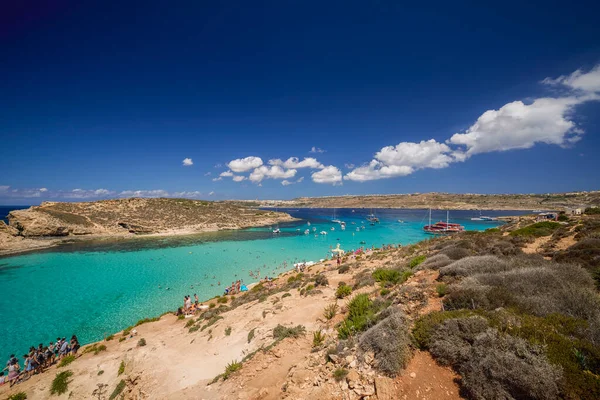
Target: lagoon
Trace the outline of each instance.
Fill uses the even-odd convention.
[[[361,245],[378,247],[384,244],[411,244],[430,237],[421,230],[428,221],[428,210],[379,209],[374,211],[381,222],[372,226],[366,220],[369,209],[337,209],[335,217],[346,222],[346,231],[341,231],[338,224],[333,222],[333,209],[309,209],[291,210],[281,209],[302,221],[280,225],[281,233],[276,236],[269,227],[174,237],[160,237],[78,243],[16,256],[0,258],[0,316],[2,323],[2,338],[0,342],[0,356],[8,357],[11,353],[23,354],[30,346],[77,334],[83,344],[98,340],[133,324],[140,319],[159,315],[182,305],[184,295],[198,294],[199,299],[207,299],[220,294],[233,280],[242,279],[246,285],[256,280],[249,272],[260,270],[261,276],[275,276],[292,268],[293,262],[314,261],[330,256],[330,249],[338,244],[345,250],[358,249]],[[451,222],[461,223],[469,230],[483,230],[497,226],[499,222],[470,221],[477,214],[473,211],[451,211]],[[490,216],[523,215],[525,211],[485,211]],[[433,211],[433,221],[446,220],[446,211]],[[324,230],[329,234],[316,236],[311,229],[316,228],[316,233]],[[303,233],[308,228],[312,231],[308,236]],[[365,229],[355,230],[364,225]]]

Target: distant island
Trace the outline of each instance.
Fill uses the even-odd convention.
[[[302,208],[394,208],[417,209],[431,208],[438,209],[471,210],[563,210],[567,208],[577,208],[596,207],[600,206],[600,191],[583,191],[579,192],[537,194],[475,194],[425,193],[378,195],[355,195],[312,197],[303,197],[290,200],[259,201],[247,202],[259,206],[272,206]]]
[[[46,202],[28,209],[12,211],[8,215],[9,225],[0,220],[0,254],[5,254],[54,246],[69,240],[78,239],[117,237],[134,237],[140,235],[179,235],[213,231],[239,229],[260,226],[268,226],[281,222],[295,220],[289,214],[272,211],[264,211],[237,204],[183,199],[158,198],[154,199],[129,198],[121,199],[74,203],[64,202]]]

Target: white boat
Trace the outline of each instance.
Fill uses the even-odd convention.
[[[361,230],[360,229],[358,226],[356,229],[357,232]]]
[[[316,227],[313,227],[312,230],[314,232],[316,232]]]
[[[344,231],[345,231],[346,227],[345,229],[345,224],[342,224],[341,226],[341,230]]]
[[[310,221],[308,221],[307,224],[309,227],[311,225]]]
[[[338,219],[336,219],[336,209],[334,206],[333,211],[333,216],[331,221],[335,223],[340,223],[342,222]]]
[[[321,231],[320,234],[323,235],[327,235],[327,232],[325,231]]]
[[[330,229],[331,231],[335,231],[335,227],[331,227]]]
[[[400,219],[398,221],[399,223],[403,223],[406,222]]]
[[[281,229],[277,228],[273,230],[274,235],[275,234],[279,234],[280,232],[280,230]]]
[[[308,230],[307,228],[304,232],[305,235],[308,235],[310,232],[309,228]]]

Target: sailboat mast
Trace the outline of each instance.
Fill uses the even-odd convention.
[[[431,226],[431,207],[429,210],[429,226]]]
[[[447,217],[446,226],[446,230],[448,230],[449,216],[449,210],[447,210]]]

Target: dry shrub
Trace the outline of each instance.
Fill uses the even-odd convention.
[[[440,277],[451,276],[462,276],[464,277],[472,275],[476,273],[486,273],[502,271],[509,269],[509,265],[506,261],[502,260],[496,256],[491,256],[474,256],[466,257],[442,268],[440,268]]]
[[[523,339],[501,334],[495,329],[490,327],[484,318],[476,316],[467,318],[447,320],[436,329],[432,336],[431,353],[441,363],[453,366],[462,376],[461,385],[469,397],[476,399],[554,399],[559,397],[559,383],[562,378],[562,369],[549,363],[541,348],[530,344]]]
[[[415,269],[419,270],[426,269],[437,270],[450,264],[453,262],[448,255],[441,253],[428,258],[421,264]]]
[[[445,248],[439,253],[444,254],[453,260],[458,260],[469,256],[472,255],[472,252],[466,248],[454,246],[450,246]]]
[[[361,337],[359,343],[360,349],[364,351],[373,351],[375,358],[377,368],[386,374],[392,376],[396,376],[407,365],[411,355],[411,341],[406,318],[400,310],[390,308],[385,311],[388,315],[375,325],[366,331]]]

